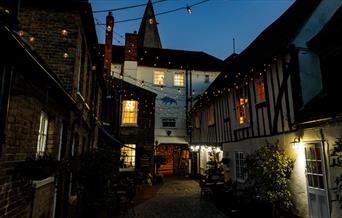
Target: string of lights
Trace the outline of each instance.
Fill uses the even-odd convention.
[[[123,42],[121,42],[125,40],[124,39],[122,35],[118,33],[115,32],[113,32],[121,38],[119,39],[115,36],[113,36],[114,39],[118,44],[123,45]],[[107,29],[103,26],[99,26],[103,29],[104,33],[106,30]],[[97,21],[99,20],[95,18],[96,23],[100,23]]]
[[[155,88],[157,87],[157,85],[151,82],[143,80],[140,80],[132,76],[123,74],[118,72],[113,71],[111,72],[117,75],[117,78],[121,78],[126,77],[135,81],[140,84],[140,86],[149,88],[149,89],[154,91],[158,93],[163,92],[164,94],[164,96],[171,96],[175,94],[176,93],[175,99],[176,98],[181,97],[185,97],[185,92],[181,90],[185,88],[186,87],[169,86],[163,85],[159,85],[160,88],[159,89]],[[191,93],[194,98],[198,95],[204,91],[205,90],[197,90],[193,89]],[[170,90],[174,90],[177,89],[177,92],[173,91],[174,92],[167,92],[167,91],[163,89],[166,88]]]
[[[202,4],[211,0],[202,0],[202,1],[195,3],[191,5],[188,5],[173,9],[162,12],[156,13],[155,16],[157,16],[171,13],[186,9],[185,10],[190,14],[192,13],[192,7]],[[134,21],[143,19],[141,18],[143,17],[139,17],[135,18],[131,18],[122,20],[114,21],[114,23],[120,23]],[[97,25],[107,25],[104,23],[97,23]]]
[[[111,9],[97,10],[93,11],[93,13],[101,13],[105,12],[114,11],[125,10],[139,7],[148,5],[145,2],[144,4],[140,4],[134,5],[118,8]],[[168,0],[160,0],[158,1],[152,3],[155,4],[167,1]]]

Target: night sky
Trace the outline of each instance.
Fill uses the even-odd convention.
[[[158,26],[163,48],[198,51],[202,51],[221,59],[228,57],[233,51],[233,37],[235,40],[235,52],[240,53],[268,26],[280,16],[295,0],[209,0],[205,1],[201,0],[154,0],[154,9],[156,14],[173,10],[175,11],[157,16]],[[142,17],[146,6],[141,6],[135,8],[113,11],[113,15],[115,20],[114,31],[114,36],[113,43],[116,45],[124,45],[124,33],[138,31]],[[147,3],[147,0],[90,0],[94,12],[101,10],[115,9],[130,6],[138,5]],[[101,13],[94,13],[95,23],[98,23],[97,28],[98,39],[100,43],[104,42],[105,25],[100,25],[105,23],[105,17],[109,12],[103,12]],[[190,15],[184,7],[194,5]],[[136,18],[138,19],[134,21],[119,22],[121,21]]]

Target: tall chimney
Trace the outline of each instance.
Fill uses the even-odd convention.
[[[138,35],[135,33],[126,33],[125,36],[125,61],[137,61],[138,57]]]
[[[111,12],[110,11],[106,17],[106,34],[105,39],[104,58],[104,74],[105,76],[109,76],[111,75],[111,71],[112,53],[112,47],[113,33],[114,19]]]

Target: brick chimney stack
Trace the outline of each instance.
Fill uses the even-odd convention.
[[[126,33],[125,38],[125,61],[137,61],[138,57],[138,35],[135,33]]]
[[[112,52],[113,31],[114,23],[114,19],[111,12],[110,11],[106,17],[106,34],[105,39],[104,58],[104,74],[105,76],[109,76],[111,73]]]

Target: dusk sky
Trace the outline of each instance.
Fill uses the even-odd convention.
[[[176,11],[157,16],[158,26],[160,36],[163,48],[174,49],[197,51],[202,51],[221,59],[228,57],[233,51],[233,37],[235,40],[235,52],[240,53],[268,26],[280,16],[295,0],[209,0],[205,1],[201,0],[154,0],[154,9],[156,14],[174,10]],[[120,22],[114,24],[114,35],[113,44],[118,45],[123,45],[125,32],[131,33],[139,30],[141,19],[133,21],[121,22],[119,21],[142,17],[146,6],[141,6],[135,8],[113,11],[115,22]],[[109,12],[96,13],[96,11],[114,9],[135,5],[146,4],[148,0],[90,0],[94,12],[95,23],[104,24],[106,16]],[[105,38],[104,34],[105,30],[105,25],[97,25],[97,32],[99,43],[104,43]],[[187,13],[186,9],[179,8],[193,5],[191,14]]]

